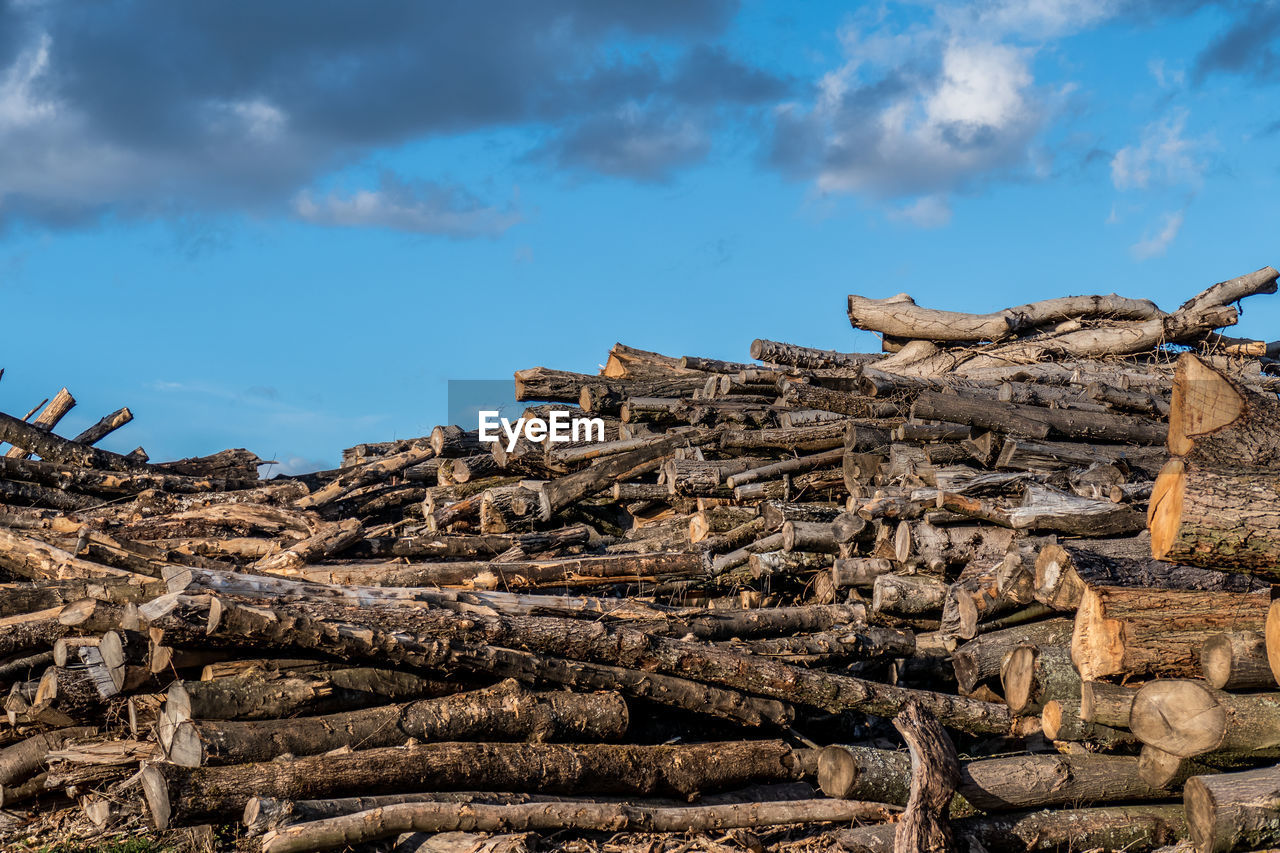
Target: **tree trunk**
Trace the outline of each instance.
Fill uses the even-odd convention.
[[[895,829],[894,853],[946,853],[952,848],[952,835],[948,818],[948,808],[960,780],[960,767],[955,748],[942,726],[918,702],[908,701],[893,723],[907,744],[911,760],[911,783],[907,804]]]
[[[550,833],[567,830],[658,833],[719,832],[737,828],[768,827],[812,823],[886,820],[892,812],[880,804],[819,799],[709,806],[672,807],[578,802],[498,805],[487,804],[407,803],[384,806],[375,811],[359,813],[312,823],[298,824],[268,833],[263,839],[263,853],[303,853],[364,843],[403,832],[445,833],[460,830],[490,832],[532,831]]]
[[[1215,688],[1230,690],[1276,689],[1277,683],[1268,664],[1265,638],[1261,633],[1254,631],[1233,631],[1210,637],[1202,646],[1200,652],[1200,669],[1205,679]]]
[[[251,764],[193,768],[165,763],[147,763],[143,770],[143,784],[153,825],[158,829],[240,815],[251,795],[311,800],[356,791],[368,794],[419,789],[442,790],[465,788],[504,791],[575,792],[585,790],[606,794],[691,796],[702,791],[730,789],[753,783],[799,779],[801,770],[796,754],[780,741],[745,741],[672,746],[440,743],[374,749]]]
[[[1086,590],[1077,612],[1071,643],[1072,659],[1083,681],[1095,681],[1110,675],[1194,676],[1199,674],[1199,652],[1205,641],[1221,632],[1235,630],[1263,630],[1269,601],[1259,594],[1148,589],[1137,587],[1091,587]]]
[[[172,762],[188,767],[268,761],[280,755],[313,755],[344,747],[364,749],[399,745],[412,738],[421,741],[557,741],[586,742],[616,740],[625,733],[628,723],[627,706],[618,694],[531,693],[510,680],[492,688],[406,704],[382,706],[320,717],[289,718],[251,722],[217,721],[183,722],[176,727],[167,755]]]
[[[1081,717],[1085,722],[1095,723],[1115,728],[1128,728],[1132,706],[1138,688],[1095,681],[1084,681],[1081,685],[1080,699]]]
[[[1200,681],[1182,680],[1157,680],[1144,685],[1136,694],[1130,716],[1130,729],[1143,742],[1180,757],[1191,757],[1211,753],[1227,755],[1246,755],[1259,759],[1280,757],[1280,693],[1232,694],[1215,689]]]
[[[1008,628],[981,635],[958,648],[953,655],[953,663],[960,688],[967,693],[973,691],[981,681],[998,677],[1006,655],[1016,647],[1026,644],[1041,646],[1062,645],[1069,641],[1072,622],[1065,618],[1056,618]]]
[[[1231,571],[1241,571],[1274,580],[1280,579],[1280,472],[1271,468],[1251,468],[1190,458],[1172,458],[1161,471],[1154,485],[1148,512],[1154,558]]]
[[[1079,701],[1072,699],[1054,699],[1046,703],[1041,713],[1042,732],[1049,740],[1084,742],[1103,749],[1130,746],[1137,742],[1136,737],[1126,730],[1113,728],[1096,723],[1087,722],[1082,718]]]
[[[1214,464],[1273,466],[1280,458],[1280,404],[1274,395],[1264,395],[1247,389],[1237,381],[1208,366],[1192,353],[1183,353],[1178,360],[1174,376],[1167,444],[1171,454],[1192,457]]]
[[[1244,772],[1199,776],[1188,779],[1184,789],[1184,805],[1189,831],[1198,853],[1223,853],[1227,851],[1259,849],[1280,844],[1280,767],[1268,767]]]
[[[1014,714],[1027,715],[1039,713],[1048,701],[1055,699],[1079,699],[1081,692],[1081,679],[1072,665],[1069,648],[1065,645],[1022,645],[1011,650],[1004,658],[1000,672],[1001,684],[1006,703]]]

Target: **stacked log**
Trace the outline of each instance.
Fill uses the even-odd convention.
[[[1273,268],[1215,284],[1174,311],[1119,296],[1065,297],[982,315],[934,311],[903,297],[848,299],[851,324],[883,335],[884,353],[849,354],[757,339],[748,364],[614,346],[600,375],[533,367],[514,376],[528,418],[599,417],[599,435],[562,442],[530,430],[514,441],[486,442],[474,425],[441,425],[424,437],[354,446],[335,470],[260,479],[258,458],[244,449],[162,464],[93,446],[133,417],[123,408],[70,440],[53,431],[75,401],[65,390],[25,419],[0,414],[0,664],[6,719],[0,732],[0,805],[26,813],[24,839],[74,822],[78,836],[184,832],[206,824],[266,851],[352,849],[417,849],[433,833],[547,834],[567,849],[614,835],[650,849],[671,833],[695,833],[757,849],[930,850],[1154,849],[1186,839],[1201,851],[1279,845],[1280,615],[1264,584],[1280,576],[1280,437],[1273,347],[1216,333],[1236,320],[1239,299],[1277,290]]]

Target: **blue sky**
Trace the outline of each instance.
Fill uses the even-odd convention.
[[[0,0],[0,290],[9,314],[0,355],[0,409],[20,415],[65,384],[81,402],[61,428],[70,434],[123,404],[138,418],[103,445],[123,452],[141,444],[157,460],[245,446],[293,471],[335,465],[343,446],[422,434],[445,417],[447,379],[497,378],[536,364],[593,373],[615,341],[665,352],[744,360],[755,336],[852,351],[877,348],[874,338],[848,328],[843,296],[912,293],[920,303],[978,312],[1065,293],[1112,292],[1153,298],[1168,309],[1211,283],[1280,261],[1280,4],[1062,0],[876,4],[555,0],[542,3],[52,3]],[[1237,333],[1277,339],[1280,309],[1263,299],[1247,306]]]

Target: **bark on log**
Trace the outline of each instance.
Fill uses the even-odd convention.
[[[1046,738],[1053,740],[1085,742],[1102,749],[1133,746],[1138,739],[1128,731],[1085,721],[1082,716],[1079,701],[1072,699],[1054,699],[1046,703],[1041,713],[1042,730]]]
[[[1103,682],[1086,681],[1081,684],[1080,700],[1081,708],[1081,717],[1085,722],[1102,724],[1114,728],[1128,728],[1132,706],[1137,692],[1137,688]]]
[[[1280,845],[1280,767],[1268,767],[1243,772],[1198,776],[1188,779],[1184,789],[1184,804],[1189,832],[1198,853],[1224,853],[1237,850],[1250,850]]]
[[[105,416],[96,423],[73,438],[71,441],[88,446],[92,446],[116,430],[130,422],[134,418],[131,412],[127,407],[123,407]]]
[[[1158,559],[1226,570],[1242,571],[1271,579],[1280,579],[1280,475],[1275,469],[1231,466],[1190,458],[1171,458],[1155,481],[1148,512],[1153,557]]]
[[[1215,688],[1232,690],[1276,689],[1277,683],[1268,664],[1266,642],[1263,634],[1256,631],[1231,631],[1211,637],[1202,645],[1200,653],[1200,668],[1204,678]]]
[[[168,763],[146,763],[141,774],[152,823],[158,829],[241,815],[250,795],[310,800],[355,791],[371,794],[418,788],[441,790],[464,788],[509,791],[571,792],[589,790],[604,794],[665,795],[689,797],[702,791],[730,789],[753,783],[799,779],[801,771],[797,755],[779,740],[670,746],[447,743],[422,744],[221,767],[190,768]]]
[[[848,301],[848,314],[853,327],[901,338],[970,343],[1001,340],[1030,333],[1044,327],[1069,319],[1145,320],[1163,318],[1164,314],[1152,301],[1123,298],[1116,295],[1062,297],[1010,308],[987,314],[975,314],[920,308],[906,293],[885,299],[873,299],[850,295]]]
[[[717,832],[729,829],[830,822],[886,820],[893,811],[880,804],[822,799],[707,806],[657,807],[616,803],[536,803],[503,805],[472,803],[464,807],[449,803],[402,803],[314,823],[298,824],[268,833],[263,839],[263,853],[302,853],[364,843],[404,832],[444,833],[460,830],[490,832],[532,831],[549,833],[570,830],[618,832]]]
[[[1068,810],[1038,811],[959,820],[954,823],[954,834],[972,850],[980,849],[993,853],[1032,853],[1067,850],[1150,850],[1185,836],[1186,826],[1181,806],[1152,804]],[[842,831],[837,834],[838,844],[851,853],[893,853],[893,826],[875,826]]]
[[[345,747],[365,749],[400,745],[412,738],[422,741],[557,741],[586,742],[615,740],[624,734],[628,725],[627,705],[617,693],[580,694],[561,692],[535,694],[508,680],[492,688],[404,704],[389,705],[319,717],[306,717],[250,722],[224,721],[191,721],[178,724],[167,752],[170,761],[189,767],[269,761],[281,755],[313,755]]]
[[[64,386],[56,394],[29,425],[46,433],[52,432],[53,427],[77,404],[74,398]],[[4,455],[9,458],[26,459],[31,452],[18,445],[13,445]]]
[[[1207,640],[1223,631],[1263,630],[1269,601],[1259,594],[1149,589],[1138,587],[1091,587],[1086,590],[1077,611],[1071,643],[1071,657],[1083,680],[1090,681],[1113,675],[1195,676],[1199,674],[1199,651]]]
[[[966,643],[955,651],[953,659],[957,680],[962,690],[969,693],[976,688],[979,682],[998,677],[1005,656],[1019,645],[1027,644],[1049,646],[1066,644],[1071,636],[1072,622],[1065,618],[1056,618],[991,632],[980,636]]]

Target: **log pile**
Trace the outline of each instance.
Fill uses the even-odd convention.
[[[1225,337],[1243,298],[1277,291],[1271,267],[1212,286],[1171,312],[1121,296],[1064,297],[977,316],[922,308],[907,296],[848,299],[850,323],[883,336],[883,353],[851,354],[756,339],[749,364],[615,346],[599,375],[534,367],[514,375],[529,420],[560,410],[599,421],[604,435],[561,442],[527,432],[514,441],[485,442],[471,425],[438,426],[426,437],[350,447],[337,470],[260,480],[258,458],[244,449],[160,464],[94,446],[133,416],[124,408],[72,439],[53,430],[75,402],[65,390],[24,418],[0,414],[0,666],[6,718],[0,731],[0,847],[58,834],[97,838],[153,833],[225,849],[284,851],[496,849],[571,849],[932,850],[1245,850],[1280,845],[1280,613],[1266,590],[1280,575],[1280,368],[1276,344]]]

